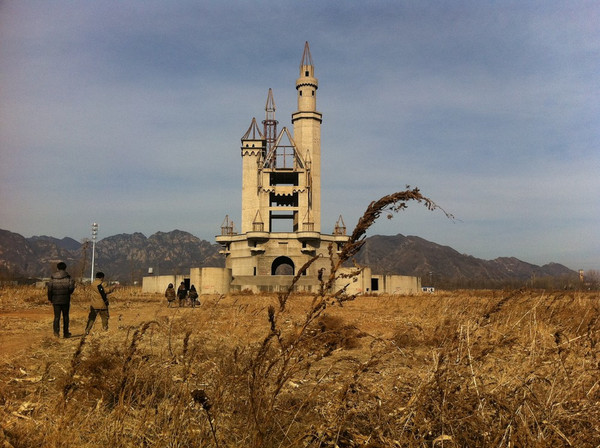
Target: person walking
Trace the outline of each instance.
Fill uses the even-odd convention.
[[[172,283],[169,283],[169,284],[165,292],[165,296],[168,302],[168,307],[171,307],[171,305],[175,300],[177,294]]]
[[[67,265],[63,262],[57,263],[57,271],[52,275],[50,280],[47,285],[47,294],[48,300],[52,303],[54,311],[53,332],[55,337],[59,337],[60,323],[61,313],[63,320],[63,334],[64,338],[68,338],[72,335],[69,331],[69,315],[71,295],[75,289],[75,282],[66,271]]]
[[[198,294],[196,289],[194,285],[191,285],[191,287],[189,293],[190,304],[192,308],[195,308],[195,306],[201,304],[198,300],[199,295]]]
[[[185,282],[181,282],[177,292],[177,296],[179,300],[179,307],[184,307],[187,296],[187,290],[185,284]]]
[[[103,272],[97,272],[95,280],[92,285],[92,297],[90,306],[90,310],[86,327],[85,334],[88,335],[95,322],[98,313],[101,317],[103,330],[108,330],[109,310],[108,311],[109,305],[108,295],[114,292],[115,288],[108,288],[104,280],[105,276]]]

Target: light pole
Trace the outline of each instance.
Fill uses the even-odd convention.
[[[92,245],[93,247],[92,251],[91,272],[91,283],[93,283],[94,279],[94,273],[95,251],[95,247],[98,231],[98,225],[95,221],[91,226],[92,232],[91,231],[92,237]]]

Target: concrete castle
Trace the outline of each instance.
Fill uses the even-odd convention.
[[[225,257],[225,268],[192,268],[189,276],[172,276],[144,277],[143,287],[145,291],[163,291],[169,283],[177,284],[182,281],[195,285],[200,293],[208,294],[247,290],[258,292],[280,291],[290,286],[293,278],[303,265],[314,257],[318,257],[295,284],[295,289],[301,291],[316,291],[319,286],[319,275],[328,275],[331,267],[330,253],[335,258],[348,238],[342,217],[332,226],[333,234],[321,234],[321,132],[322,114],[317,111],[317,98],[318,80],[315,76],[315,69],[307,41],[300,64],[299,77],[296,81],[297,111],[292,114],[293,136],[286,126],[278,132],[275,116],[275,103],[272,90],[268,92],[262,130],[254,117],[241,140],[242,184],[241,230],[238,234],[233,223],[227,215],[221,227],[221,234],[216,237]],[[417,292],[420,288],[420,281],[417,277],[395,276],[373,276],[367,267],[350,289],[356,292]]]
[[[330,268],[328,245],[333,244],[335,254],[347,240],[341,218],[330,235],[321,234],[321,132],[322,114],[316,110],[318,81],[314,74],[314,68],[308,44],[306,42],[300,66],[300,75],[296,82],[298,110],[292,114],[293,134],[284,126],[278,134],[273,93],[269,90],[265,110],[262,132],[253,118],[248,130],[241,139],[242,173],[242,201],[241,232],[237,234],[227,217],[223,224],[221,235],[216,238],[223,247],[222,253],[226,255],[226,268],[232,271],[231,289],[275,290],[288,285],[298,269],[315,256],[320,256],[296,285],[301,289],[310,290],[318,285],[317,272]]]

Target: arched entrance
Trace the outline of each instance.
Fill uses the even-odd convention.
[[[288,257],[284,256],[280,256],[273,261],[271,271],[271,275],[295,275],[295,269],[293,261]]]

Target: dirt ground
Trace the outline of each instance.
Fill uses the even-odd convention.
[[[50,342],[58,343],[73,348],[78,344],[78,340],[83,334],[89,311],[89,306],[86,295],[81,291],[74,296],[70,310],[70,331],[72,335],[71,339],[53,338],[53,307],[44,297],[46,291],[30,288],[24,298],[6,299],[0,302],[0,360],[5,361],[28,353],[38,347],[46,345]],[[153,295],[145,297],[143,301],[135,300],[130,300],[131,291],[127,290],[117,291],[111,299],[109,326],[108,334],[114,334],[128,327],[135,326],[148,319],[188,311],[188,308],[179,309],[167,308],[166,303],[161,295]],[[92,332],[102,333],[101,320],[98,316]],[[62,334],[62,319],[61,321],[61,336]],[[190,313],[195,309],[189,308]]]
[[[326,311],[308,326],[302,326],[314,302],[312,297],[291,297],[282,313],[276,296],[238,295],[203,297],[201,308],[168,308],[164,296],[123,288],[111,297],[109,331],[102,331],[100,318],[87,338],[82,338],[88,313],[91,290],[77,289],[71,305],[71,339],[55,338],[52,332],[53,311],[42,288],[0,288],[0,446],[125,446],[217,446],[249,446],[442,447],[475,446],[600,447],[600,327],[600,295],[591,292],[530,290],[437,292],[431,295],[364,297],[340,305],[328,299]],[[204,418],[190,399],[190,391],[204,391],[211,401],[210,419]],[[217,422],[217,431],[206,422]],[[71,443],[64,444],[66,430]]]

